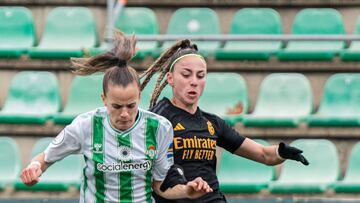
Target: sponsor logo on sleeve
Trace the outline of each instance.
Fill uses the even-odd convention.
[[[52,144],[56,145],[60,145],[64,140],[65,136],[65,129],[59,133],[52,141]]]

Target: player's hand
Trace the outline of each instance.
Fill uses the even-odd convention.
[[[207,182],[202,179],[201,177],[197,177],[197,178],[193,180],[188,182],[186,185],[188,189],[187,192],[189,198],[194,199],[198,198],[204,195],[213,191],[210,187]]]
[[[283,158],[286,159],[290,159],[298,161],[304,164],[305,165],[309,165],[309,163],[306,158],[302,155],[303,151],[297,148],[289,146],[282,142],[279,145],[278,150],[279,155]]]
[[[27,186],[31,186],[39,182],[39,177],[41,176],[42,172],[40,165],[32,163],[26,167],[26,168],[22,170],[20,177],[23,183],[27,185]]]

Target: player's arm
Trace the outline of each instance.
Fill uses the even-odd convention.
[[[33,158],[28,166],[22,170],[20,177],[24,184],[31,186],[39,182],[39,179],[42,174],[50,165],[50,164],[45,162],[45,156],[43,152]]]
[[[166,199],[181,199],[186,198],[195,199],[200,197],[207,193],[212,192],[212,190],[209,186],[206,181],[205,181],[201,179],[203,178],[199,177],[191,181],[190,181],[185,184],[178,184],[172,187],[170,187],[165,190],[161,190],[161,186],[163,183],[163,181],[154,181],[153,184],[153,188],[156,193]]]
[[[302,150],[290,146],[283,143],[278,144],[280,145],[268,146],[264,146],[248,138],[243,137],[223,120],[221,118],[217,118],[216,123],[218,123],[219,137],[218,142],[219,146],[220,146],[237,155],[259,162],[268,165],[276,165],[282,163],[286,159],[290,159],[294,160],[299,161],[305,165],[309,164],[305,157],[302,154]]]
[[[239,148],[233,153],[243,157],[268,165],[276,165],[282,163],[286,159],[290,159],[294,160],[299,161],[305,165],[309,164],[305,157],[302,154],[302,150],[287,145],[281,142],[279,145],[268,146],[264,146],[250,139],[246,138]]]

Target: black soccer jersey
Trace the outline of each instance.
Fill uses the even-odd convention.
[[[183,167],[187,180],[192,180],[198,177],[202,177],[210,186],[215,192],[206,195],[196,201],[192,200],[189,202],[220,202],[225,199],[219,190],[219,185],[216,174],[216,146],[219,146],[233,153],[242,143],[245,138],[239,134],[222,119],[215,115],[201,111],[198,107],[194,114],[191,114],[186,111],[175,106],[166,98],[164,98],[155,106],[149,110],[165,117],[172,123],[174,131],[173,147],[174,163],[181,165]],[[156,202],[172,202],[168,200],[165,201],[158,197],[156,197]],[[174,201],[177,202],[188,202],[185,200],[180,201]]]

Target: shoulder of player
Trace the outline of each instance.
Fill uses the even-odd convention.
[[[172,111],[170,111],[171,105],[168,99],[167,98],[163,98],[163,99],[159,101],[156,105],[149,109],[149,111],[150,111],[159,115],[161,115],[167,118],[168,118]]]
[[[203,111],[201,111],[203,116],[204,117],[213,124],[213,125],[218,126],[223,122],[225,122],[224,120],[217,115],[215,114]]]
[[[166,118],[163,116],[150,111],[144,110],[139,108],[139,110],[141,113],[143,118],[146,119],[153,119],[159,122],[159,127],[162,128],[160,127],[171,128],[172,130],[172,125],[170,121]]]
[[[96,117],[105,118],[106,118],[107,114],[106,108],[104,107],[99,107],[97,108],[92,110],[81,114],[77,115],[73,122],[80,123],[91,123],[94,116]]]

